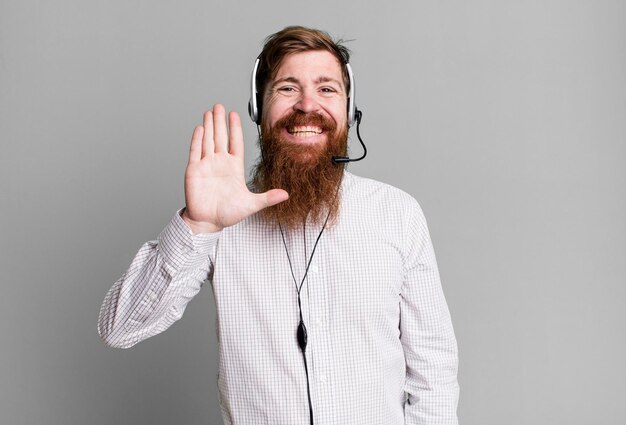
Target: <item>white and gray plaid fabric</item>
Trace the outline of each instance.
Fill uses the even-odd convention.
[[[338,222],[322,234],[301,293],[303,313],[309,336],[307,354],[315,425],[455,424],[458,397],[456,341],[444,296],[426,222],[415,199],[394,187],[345,173],[341,188],[341,208]],[[208,278],[215,294],[220,360],[218,381],[224,424],[304,425],[309,421],[305,370],[295,335],[299,319],[296,290],[279,228],[255,215],[219,233],[193,236],[178,213],[156,240],[143,245],[128,270],[107,293],[99,315],[99,333],[108,345],[125,348],[163,331],[181,317],[187,304]],[[284,234],[296,278],[300,281],[321,226],[310,224]]]

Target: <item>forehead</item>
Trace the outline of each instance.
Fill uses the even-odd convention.
[[[275,80],[287,78],[295,78],[299,80],[318,80],[322,77],[331,79],[335,79],[341,82],[343,81],[343,75],[342,66],[336,57],[328,51],[319,51],[310,51],[295,53],[286,56],[279,66],[273,79]]]

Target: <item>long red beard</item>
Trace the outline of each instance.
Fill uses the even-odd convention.
[[[344,167],[333,162],[332,156],[346,156],[348,127],[338,130],[334,122],[317,113],[305,113],[296,111],[277,122],[271,129],[263,122],[260,142],[262,154],[253,170],[252,179],[255,188],[261,192],[275,188],[280,188],[289,192],[289,199],[272,207],[267,208],[261,212],[268,219],[290,228],[301,225],[309,216],[314,223],[321,224],[328,218],[328,226],[333,226],[338,215],[340,203],[338,190]],[[298,144],[283,140],[280,134],[285,127],[316,125],[321,127],[328,135],[328,141],[311,145]]]

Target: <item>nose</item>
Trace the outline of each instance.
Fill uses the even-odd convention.
[[[314,94],[308,91],[302,91],[302,92],[298,100],[294,105],[294,110],[297,110],[306,113],[317,111],[319,108],[319,104],[315,98]]]

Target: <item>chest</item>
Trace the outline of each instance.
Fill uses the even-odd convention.
[[[298,313],[297,298],[299,289],[305,317],[321,317],[330,322],[348,320],[366,325],[370,322],[397,321],[400,288],[403,282],[403,264],[400,244],[389,233],[363,225],[362,227],[354,226],[348,231],[339,228],[325,231],[318,240],[319,228],[312,227],[284,233],[284,241],[277,229],[236,232],[221,239],[215,252],[212,282],[218,310],[225,320],[229,317],[236,321],[245,320],[237,315],[273,326],[280,326],[281,321],[287,321],[291,325]]]

